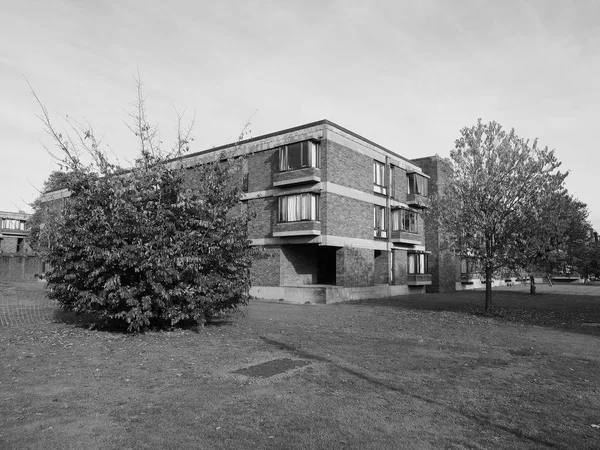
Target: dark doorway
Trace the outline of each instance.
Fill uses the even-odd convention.
[[[337,247],[319,246],[318,251],[317,284],[329,284],[336,285],[336,253],[338,249]]]

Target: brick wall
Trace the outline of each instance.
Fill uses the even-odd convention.
[[[407,251],[400,249],[393,249],[393,264],[392,266],[394,282],[395,285],[404,285],[408,282],[407,271],[408,269],[407,264]]]
[[[281,248],[281,257],[280,261],[281,273],[281,285],[303,285],[316,284],[317,280],[317,272],[318,262],[317,253],[318,247],[315,245],[283,245]]]
[[[248,236],[251,239],[264,238],[271,237],[274,226],[277,222],[278,203],[278,199],[274,197],[270,197],[266,198],[261,198],[253,199],[248,201],[248,213],[255,215],[249,223]]]
[[[34,280],[36,276],[42,274],[43,265],[38,257],[30,256],[0,256],[0,280],[11,280],[15,281],[24,280]]]
[[[255,257],[250,270],[252,285],[259,286],[280,286],[280,259],[281,249],[278,247],[272,246],[274,247],[261,247],[259,256]]]
[[[407,174],[406,170],[398,167],[394,167],[393,175],[394,177],[394,192],[390,194],[392,194],[393,199],[402,202],[406,202],[407,190]]]
[[[279,172],[278,150],[277,148],[259,152],[248,155],[248,192],[264,190],[272,188],[273,178],[273,174]]]
[[[374,284],[389,284],[389,252],[387,251],[374,250],[374,271],[373,278]]]
[[[321,193],[321,204],[322,234],[341,236],[373,240],[373,204],[346,197],[331,193]]]
[[[8,236],[5,234],[1,240],[0,238],[0,253],[16,253],[17,251],[18,238],[14,236]]]
[[[324,145],[322,141],[322,168],[323,178],[327,181],[369,193],[373,193],[373,159],[345,147],[337,143],[326,140]]]
[[[441,237],[437,226],[432,220],[426,220],[424,225],[425,227],[425,242],[427,250],[431,251],[429,258],[429,268],[432,275],[432,285],[427,286],[427,292],[450,292],[455,290],[455,286],[456,281],[460,281],[460,261],[455,255],[442,249]],[[438,192],[443,189],[449,175],[447,163],[443,159],[438,156],[414,159],[413,161],[416,165],[420,166],[425,173],[430,176],[429,189],[430,195]]]
[[[336,285],[349,287],[358,286],[373,286],[374,282],[374,265],[373,250],[369,249],[350,247],[343,247],[336,254]]]

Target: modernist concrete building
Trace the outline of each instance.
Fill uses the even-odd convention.
[[[263,249],[264,256],[252,263],[252,296],[298,302],[334,302],[346,300],[425,292],[425,287],[433,282],[429,270],[424,225],[421,213],[427,205],[429,176],[416,164],[398,154],[330,121],[323,120],[253,138],[234,145],[220,147],[186,156],[185,161],[190,170],[207,158],[226,152],[243,155],[244,203],[257,214],[250,225],[249,234],[252,244]]]
[[[188,169],[190,178],[195,178],[194,169],[209,159],[221,157],[240,157],[244,194],[242,206],[251,210],[255,215],[249,225],[248,234],[252,244],[262,249],[262,256],[255,260],[251,269],[252,285],[251,293],[255,297],[304,303],[325,303],[408,294],[453,290],[453,286],[460,286],[460,268],[453,259],[451,268],[446,267],[446,256],[438,256],[436,231],[426,229],[422,213],[427,208],[430,185],[430,172],[434,175],[431,181],[435,190],[443,174],[441,163],[434,157],[412,161],[326,119],[239,142],[184,156],[181,160]],[[46,201],[58,208],[69,194],[65,189],[46,194]]]

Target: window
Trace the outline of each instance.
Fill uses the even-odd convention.
[[[385,164],[378,161],[374,161],[373,166],[373,174],[374,192],[382,194],[387,194],[387,190],[385,186]]]
[[[386,226],[385,208],[381,206],[374,205],[374,236],[383,238],[387,237]]]
[[[299,169],[307,167],[319,167],[320,152],[318,143],[311,141],[305,141],[287,145],[280,147],[279,152],[280,171],[287,171]]]
[[[408,185],[408,189],[407,194],[416,194],[427,197],[428,195],[428,182],[429,180],[425,177],[419,174],[415,173],[408,173],[407,176]]]
[[[395,231],[401,230],[413,233],[418,233],[418,214],[412,211],[402,209],[394,211],[392,218],[392,230]]]
[[[291,222],[311,220],[319,220],[318,215],[318,203],[319,198],[317,194],[307,193],[292,195],[279,197],[279,222]]]
[[[24,231],[25,229],[25,221],[22,221],[14,219],[3,219],[2,222],[2,229],[20,230]]]
[[[462,258],[461,261],[461,273],[475,273],[479,272],[480,268],[479,261],[473,258]]]
[[[408,274],[428,274],[428,254],[424,253],[408,253]]]

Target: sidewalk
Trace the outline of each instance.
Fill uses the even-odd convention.
[[[600,282],[596,281],[591,284],[575,283],[554,283],[553,287],[546,283],[536,283],[536,293],[546,293],[570,295],[579,295],[600,296]],[[512,286],[501,286],[493,287],[493,290],[498,291],[506,291],[529,292],[530,288],[529,284],[524,285],[520,284]]]

